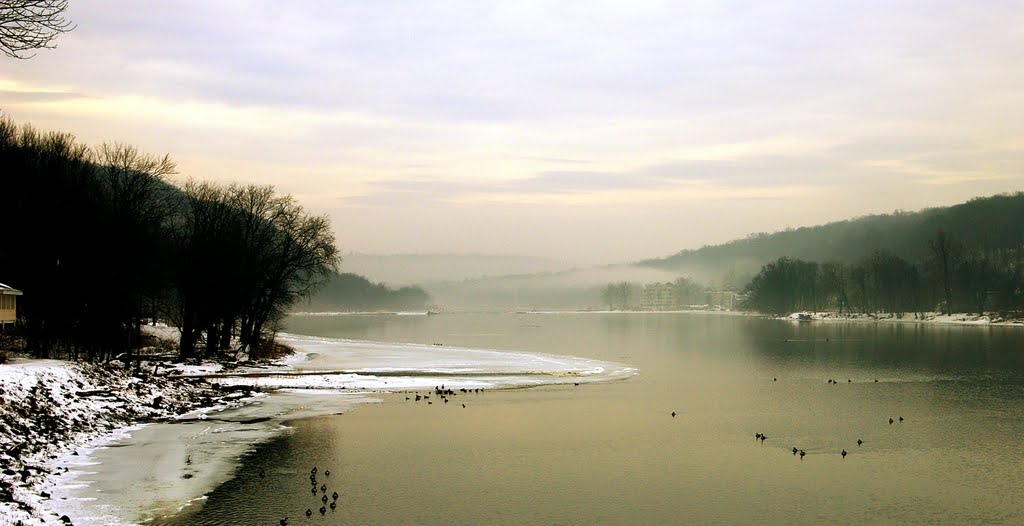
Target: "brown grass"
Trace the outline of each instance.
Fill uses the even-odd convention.
[[[18,334],[7,332],[5,333],[0,333],[0,364],[7,363],[17,355],[24,353],[24,340]]]
[[[261,341],[250,349],[249,358],[255,361],[271,361],[279,359],[294,353],[294,349],[289,346],[273,341]]]
[[[178,341],[171,339],[163,339],[153,335],[145,334],[141,336],[139,347],[136,351],[140,354],[147,355],[151,354],[162,355],[169,355],[177,353],[178,347]]]

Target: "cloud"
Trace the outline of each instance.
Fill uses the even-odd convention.
[[[81,94],[64,92],[38,92],[18,91],[0,90],[0,99],[10,103],[21,104],[42,103],[72,100],[84,98]]]
[[[361,194],[340,197],[346,204],[381,207],[418,206],[465,206],[487,204],[528,205],[561,205],[591,208],[590,213],[600,213],[599,207],[610,204],[644,206],[678,204],[682,202],[721,200],[779,199],[812,193],[821,183],[821,177],[810,176],[800,183],[785,182],[765,184],[767,166],[763,163],[744,164],[700,163],[693,162],[643,167],[626,173],[590,171],[546,171],[523,179],[488,181],[426,177],[415,179],[373,181],[367,184]]]
[[[206,179],[270,183],[344,219],[346,227],[371,231],[391,217],[416,217],[442,250],[463,251],[481,238],[441,235],[463,222],[474,222],[473,234],[499,222],[510,240],[527,213],[578,225],[571,236],[529,246],[565,251],[582,242],[586,216],[616,217],[615,231],[652,231],[645,244],[673,253],[685,243],[710,241],[715,232],[741,236],[744,230],[877,211],[877,207],[911,208],[1021,187],[1024,158],[1024,96],[1021,91],[1024,12],[1013,2],[830,2],[726,0],[618,2],[341,2],[200,1],[148,2],[79,0],[68,5],[77,28],[32,60],[7,62],[0,76],[2,109],[17,120],[71,132],[85,141],[120,140],[174,156],[184,174]],[[401,251],[402,231],[397,227],[387,238]],[[883,184],[893,189],[893,197],[878,195]]]

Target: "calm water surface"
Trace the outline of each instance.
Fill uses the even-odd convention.
[[[411,525],[459,524],[530,525],[609,524],[1024,524],[1024,328],[826,322],[800,323],[720,314],[448,314],[436,316],[293,317],[286,330],[299,334],[395,342],[412,342],[573,355],[637,366],[640,374],[626,381],[459,394],[447,404],[406,401],[405,394],[384,395],[385,402],[340,415],[293,421],[293,431],[263,444],[244,458],[237,477],[211,494],[205,505],[166,524],[276,524],[284,516],[292,524]],[[321,517],[319,496],[310,492],[309,472],[319,466],[318,482],[339,493],[338,508]],[[793,446],[806,450],[803,460],[791,453]]]

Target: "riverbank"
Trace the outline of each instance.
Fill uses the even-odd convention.
[[[984,314],[980,315],[964,313],[943,314],[936,312],[914,313],[906,313],[900,316],[890,313],[846,313],[842,314],[835,312],[796,312],[786,316],[782,316],[778,318],[800,321],[852,321],[875,322],[912,323],[922,323],[952,325],[967,325],[1020,326],[1024,326],[1024,319],[1015,317],[1006,317],[996,314]]]
[[[77,448],[101,437],[110,435],[127,426],[171,420],[194,411],[238,404],[254,392],[252,388],[223,388],[199,378],[178,378],[142,373],[136,375],[117,364],[87,364],[53,360],[35,360],[20,358],[0,366],[0,465],[4,466],[0,476],[0,524],[67,524],[71,521],[48,512],[49,494],[43,489],[56,474],[55,462],[66,455],[78,455]]]
[[[60,478],[68,471],[69,459],[83,455],[90,449],[127,436],[142,425],[180,421],[192,418],[204,418],[206,413],[241,406],[259,392],[260,388],[249,385],[226,385],[205,379],[202,375],[224,371],[224,364],[212,362],[190,365],[176,363],[133,371],[121,362],[97,364],[20,357],[0,365],[0,483],[0,525],[73,525],[73,519],[54,510],[52,499]],[[156,342],[154,349],[172,348],[178,337],[177,329],[165,326],[147,327],[144,332]],[[304,359],[305,355],[292,355],[276,365]]]
[[[588,310],[566,311],[520,311],[515,314],[645,314],[649,315],[682,314],[758,317],[765,317],[783,320],[808,321],[892,322],[897,323],[924,323],[950,325],[961,325],[1024,326],[1024,318],[989,313],[980,315],[967,313],[944,314],[936,312],[894,314],[890,313],[840,313],[832,311],[800,311],[786,315],[774,316],[751,311],[733,310],[683,309],[681,310]]]
[[[1006,460],[1022,456],[1021,343],[1024,331],[1014,328],[854,322],[800,323],[749,316],[666,314],[446,314],[429,317],[384,316],[353,319],[296,317],[287,321],[289,330],[311,336],[281,339],[299,350],[318,354],[296,368],[305,371],[388,371],[398,364],[410,366],[409,354],[423,359],[415,369],[422,376],[429,353],[446,354],[454,348],[568,355],[591,360],[618,360],[641,370],[632,380],[575,386],[576,377],[564,377],[569,385],[463,394],[458,389],[447,405],[437,394],[416,402],[414,393],[383,396],[385,402],[337,416],[289,421],[290,429],[241,458],[232,480],[172,520],[154,522],[171,526],[210,524],[303,524],[673,524],[683,517],[693,524],[818,524],[840,515],[865,524],[1021,524],[1022,478]],[[311,495],[308,477],[313,465],[331,469],[327,493],[339,490],[338,509],[319,516],[321,494]],[[442,366],[457,373],[421,381],[451,388],[466,380],[474,353],[459,353]],[[508,355],[487,353],[477,358],[509,358],[496,365],[524,363]],[[317,403],[334,411],[336,394],[324,394]],[[381,374],[374,381],[391,387],[401,377]],[[785,339],[809,342],[829,338],[834,345],[794,344]],[[794,445],[808,452],[803,460],[790,452]],[[107,456],[125,456],[126,450],[106,450]],[[377,343],[337,339],[349,335]],[[536,361],[516,369],[533,372]],[[755,432],[768,435],[767,441],[754,440]],[[560,377],[533,375],[537,381]]]
[[[160,367],[160,374],[132,375],[120,365],[105,367],[56,361],[19,360],[0,367],[2,420],[13,424],[0,430],[0,450],[8,452],[24,441],[23,449],[2,458],[5,463],[19,463],[2,479],[10,494],[0,508],[0,525],[57,525],[65,513],[77,525],[140,523],[150,519],[172,516],[234,477],[238,462],[255,444],[290,430],[289,422],[313,416],[343,413],[362,403],[379,401],[371,393],[403,391],[431,394],[437,385],[478,390],[551,384],[567,384],[627,378],[636,374],[635,369],[612,363],[554,355],[453,347],[437,344],[402,344],[281,334],[278,339],[297,352],[272,364],[233,367],[215,363]]]

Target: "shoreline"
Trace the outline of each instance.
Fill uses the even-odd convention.
[[[85,443],[57,444],[52,449],[65,448],[63,455],[45,465],[49,472],[37,475],[45,482],[39,482],[28,491],[51,493],[51,499],[38,499],[35,516],[16,515],[16,503],[0,502],[0,524],[62,524],[59,514],[67,513],[78,526],[93,524],[128,524],[168,516],[164,513],[189,512],[205,505],[206,487],[219,485],[238,474],[240,445],[254,445],[261,440],[257,435],[234,436],[233,450],[215,449],[202,450],[181,439],[204,431],[222,441],[227,433],[218,434],[224,422],[263,434],[264,439],[288,432],[287,422],[353,408],[352,402],[373,402],[374,392],[402,393],[403,389],[416,390],[434,382],[435,375],[460,374],[453,366],[477,367],[480,362],[464,363],[465,358],[492,359],[486,370],[490,373],[507,366],[521,371],[534,368],[521,366],[529,358],[560,359],[537,381],[550,382],[549,373],[581,367],[575,358],[538,353],[452,347],[421,343],[394,343],[282,334],[279,339],[299,351],[269,366],[232,368],[209,364],[175,368],[186,376],[166,379],[182,386],[218,382],[228,385],[229,405],[206,406],[181,414],[157,418],[138,425],[108,428]],[[262,376],[222,380],[219,374],[243,374],[247,370],[263,375],[286,374],[258,386],[271,393],[245,396],[229,391]],[[63,393],[99,389],[103,381],[117,384],[121,375],[111,375],[105,368],[91,375],[78,371],[85,386],[79,386],[72,377]],[[175,483],[172,487],[132,484],[132,479],[122,480],[119,468],[131,464],[135,472],[154,471]],[[821,316],[821,321],[893,322],[938,323],[946,318],[888,320],[865,317],[850,320]],[[429,375],[416,375],[429,364],[440,365],[426,354],[459,357],[458,363],[445,364],[444,370],[432,369]],[[0,410],[6,410],[11,385],[4,365],[0,366]],[[290,380],[313,379],[315,374],[292,374],[315,370],[338,379],[315,384],[288,385]],[[128,508],[120,507],[118,491],[144,494]],[[40,370],[91,367],[53,361],[36,364]],[[985,326],[993,321],[967,318],[954,320],[954,325]],[[77,495],[64,501],[60,486],[77,485]],[[153,515],[145,503],[155,501],[146,494],[159,495],[161,508]],[[282,408],[282,399],[296,407],[315,402],[316,406],[293,412]],[[382,355],[409,367],[394,372]],[[579,378],[570,374],[559,377],[562,383],[575,382]],[[415,385],[395,381],[408,372]],[[0,456],[10,446],[0,433]],[[339,368],[352,373],[353,378],[337,378]],[[101,499],[90,503],[81,487]],[[100,400],[86,409],[105,410],[97,404],[117,402]],[[140,400],[147,402],[153,394],[140,390]],[[75,413],[65,414],[62,407],[51,413],[74,418]],[[15,382],[24,393],[31,390],[31,379],[26,386]],[[365,363],[364,369],[339,364]],[[134,400],[122,397],[122,402],[130,407]],[[477,381],[478,377],[464,377],[458,381]],[[195,496],[183,497],[182,487]],[[589,359],[578,359],[582,362],[606,363]],[[85,399],[106,397],[95,393]],[[110,513],[110,520],[104,520],[103,513]],[[183,481],[183,474],[195,475]],[[365,357],[377,356],[371,363]],[[102,469],[89,468],[98,463]],[[62,470],[71,467],[70,475]]]
[[[1024,327],[1024,318],[1007,318],[991,313],[980,315],[965,313],[958,313],[943,315],[937,312],[924,312],[925,319],[917,318],[915,313],[907,313],[901,318],[889,313],[870,314],[866,313],[840,314],[834,311],[802,311],[787,315],[772,315],[752,311],[717,309],[624,310],[547,310],[441,311],[440,314],[461,314],[472,313],[489,314],[544,315],[579,315],[592,314],[596,315],[627,314],[648,315],[681,314],[756,317],[790,321],[872,322],[881,323],[908,323],[946,325],[1012,327]],[[365,312],[361,311],[327,311],[321,312],[303,311],[288,314],[292,316],[309,317],[420,316],[427,316],[427,312],[419,311],[404,312],[396,311]],[[803,319],[793,318],[797,314],[805,314],[810,317]]]
[[[204,419],[212,414],[249,405],[273,392],[311,390],[357,396],[356,400],[369,401],[368,393],[420,388],[413,385],[389,385],[386,380],[397,374],[380,371],[380,383],[373,385],[347,377],[338,379],[337,385],[308,385],[298,380],[304,376],[317,376],[315,368],[304,373],[294,366],[317,354],[306,349],[269,364],[228,369],[215,362],[164,369],[157,375],[142,373],[136,376],[119,363],[99,365],[50,360],[17,359],[0,367],[0,462],[5,467],[0,474],[0,525],[64,525],[50,496],[76,458],[125,439],[152,424],[172,424]],[[988,327],[1024,327],[1024,320],[962,314],[946,315],[927,313],[925,317],[857,314],[841,316],[831,312],[809,312],[767,319],[797,322],[911,323],[925,325]],[[684,310],[680,311],[525,311],[516,314],[537,315],[574,314],[712,314],[732,316],[764,316],[744,311]],[[284,339],[316,341],[320,338],[281,334]],[[281,375],[281,381],[263,382],[260,377]],[[792,317],[804,313],[807,320]],[[165,328],[168,337],[175,329]]]
[[[565,314],[684,314],[758,317],[786,321],[815,322],[906,323],[947,326],[963,326],[1024,327],[1024,318],[1005,318],[999,315],[989,314],[978,315],[965,313],[957,313],[946,315],[935,312],[925,312],[923,320],[912,313],[905,313],[902,318],[889,313],[868,314],[864,313],[842,314],[832,311],[806,311],[796,312],[789,315],[772,315],[752,311],[700,309],[682,309],[680,310],[627,310],[593,311],[580,310],[574,311],[520,311],[516,314],[554,315]],[[801,314],[807,315],[807,318],[797,318]]]
[[[58,462],[69,469],[54,478],[52,511],[69,514],[79,526],[161,523],[201,505],[213,491],[236,476],[245,456],[256,446],[290,432],[291,421],[352,410],[357,404],[378,402],[377,399],[358,393],[336,393],[328,411],[316,407],[325,395],[321,392],[282,390],[251,398],[239,405],[224,409],[215,409],[190,418],[127,429],[124,433],[81,448],[82,456],[61,458]],[[145,459],[145,465],[139,465],[139,459]]]
[[[265,396],[266,389],[247,383],[222,384],[206,379],[205,374],[225,372],[224,363],[208,361],[194,365],[161,363],[152,369],[144,366],[137,374],[120,361],[98,364],[61,360],[20,357],[0,366],[0,464],[5,467],[0,473],[0,526],[66,525],[75,523],[57,497],[75,474],[72,468],[87,467],[82,462],[91,454],[132,438],[134,434],[148,427],[207,419],[208,415],[246,406]],[[229,368],[239,371],[285,371],[296,363],[308,359],[307,353],[293,352],[277,360]],[[144,333],[162,341],[174,341],[179,335],[177,328],[161,325],[143,327]]]
[[[1018,318],[1005,318],[1001,316],[989,314],[978,315],[963,313],[957,313],[946,315],[935,312],[925,312],[923,318],[914,313],[907,313],[902,317],[897,317],[891,313],[865,314],[866,313],[843,314],[827,311],[813,312],[807,311],[793,313],[787,316],[766,316],[773,319],[801,322],[842,322],[883,323],[905,323],[925,325],[950,326],[995,327],[1024,327],[1024,319]]]
[[[0,474],[0,496],[6,497],[0,503],[0,525],[130,524],[181,512],[234,475],[238,458],[258,442],[288,431],[287,421],[350,410],[360,404],[380,401],[372,393],[429,391],[437,384],[485,389],[546,384],[597,381],[636,375],[635,369],[616,364],[573,357],[431,345],[348,340],[281,333],[278,339],[297,351],[273,363],[232,367],[213,362],[160,368],[160,374],[132,375],[121,363],[98,365],[49,360],[20,359],[0,367],[0,458],[14,475]],[[22,441],[33,440],[32,448],[10,452]],[[55,426],[66,431],[56,434],[35,431]],[[88,469],[93,464],[104,465],[99,475]],[[41,391],[53,394],[38,399],[29,395]],[[330,404],[321,403],[325,396],[333,397]]]
[[[5,467],[0,474],[0,525],[31,525],[72,524],[72,520],[54,512],[51,497],[57,481],[67,470],[61,463],[82,455],[81,451],[110,444],[147,425],[176,421],[194,415],[240,406],[254,397],[258,388],[220,388],[201,379],[179,378],[141,373],[137,377],[122,366],[113,364],[102,365],[52,360],[36,360],[20,358],[0,366],[0,463]]]

